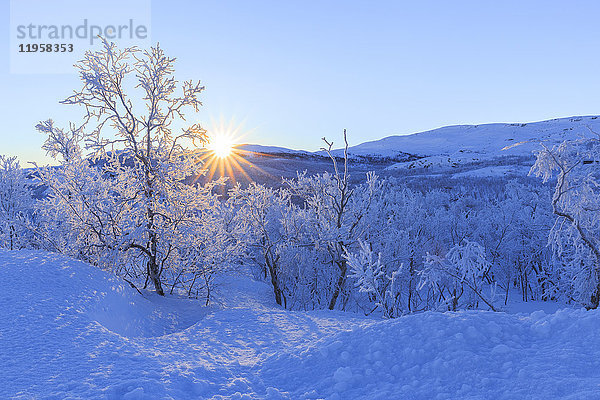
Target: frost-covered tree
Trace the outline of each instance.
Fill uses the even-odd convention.
[[[178,231],[178,238],[173,237],[169,239],[177,243],[178,250],[174,252],[170,267],[163,270],[165,283],[171,286],[171,294],[178,288],[191,297],[199,297],[198,292],[205,296],[207,305],[211,298],[215,275],[237,263],[244,250],[244,244],[237,240],[239,233],[239,228],[234,220],[235,214],[229,202],[215,201],[212,206],[199,209],[192,223],[183,225]]]
[[[287,182],[293,193],[303,199],[311,242],[317,248],[326,249],[329,257],[328,264],[334,268],[330,271],[332,279],[328,308],[334,309],[342,292],[345,288],[348,271],[346,252],[350,251],[352,246],[358,246],[358,239],[363,238],[368,227],[374,220],[368,217],[375,196],[381,183],[375,174],[369,173],[364,184],[351,187],[349,175],[348,145],[344,129],[344,140],[345,144],[343,164],[343,171],[339,168],[337,159],[331,151],[333,144],[324,139],[328,147],[324,149],[331,158],[334,170],[334,174],[326,173],[310,176],[301,173],[296,180]]]
[[[354,279],[356,282],[355,286],[362,292],[367,293],[373,296],[375,301],[375,305],[382,310],[384,317],[391,318],[401,315],[403,311],[400,302],[401,290],[399,286],[400,277],[402,274],[403,264],[400,265],[397,270],[393,271],[388,275],[382,262],[382,256],[380,252],[375,261],[373,257],[373,251],[369,245],[362,241],[360,243],[360,252],[353,254],[347,252],[345,256],[348,262],[350,269],[349,277]]]
[[[294,216],[295,208],[291,202],[290,192],[286,188],[272,189],[253,182],[243,190],[238,184],[230,193],[230,199],[238,208],[237,220],[242,232],[240,239],[251,249],[257,252],[258,256],[253,255],[253,259],[261,266],[265,276],[269,276],[277,305],[287,305],[287,300],[284,291],[285,284],[284,269],[287,262],[281,258],[286,247],[293,246],[294,239],[298,237],[299,228],[294,225]]]
[[[32,192],[24,170],[20,166],[16,157],[8,157],[0,154],[0,246],[13,250],[29,245],[29,233],[26,227],[29,214],[33,211],[33,201]]]
[[[439,203],[439,192],[425,194],[409,190],[403,186],[386,182],[381,189],[381,193],[374,207],[376,211],[371,218],[375,218],[367,238],[371,247],[381,255],[387,276],[394,276],[394,283],[397,289],[395,293],[395,311],[398,315],[423,309],[423,303],[417,287],[419,279],[418,272],[422,267],[424,257],[427,251],[436,252],[438,246],[448,232],[444,206]]]
[[[510,288],[519,287],[525,299],[543,299],[543,289],[548,283],[547,273],[548,253],[545,249],[549,211],[543,203],[546,196],[542,185],[531,186],[514,182],[495,182],[492,189],[484,182],[469,181],[445,189],[423,188],[413,191],[391,177],[383,182],[371,204],[369,216],[370,224],[363,232],[368,251],[363,247],[348,252],[355,263],[363,268],[365,276],[369,276],[369,264],[374,271],[379,267],[379,295],[372,291],[359,288],[353,295],[366,313],[370,312],[374,305],[382,310],[380,298],[387,293],[386,285],[391,283],[388,278],[394,277],[393,304],[395,315],[440,308],[471,308],[485,304],[467,283],[488,300],[487,288],[503,288],[507,301]],[[477,242],[484,261],[479,275],[464,282],[461,274],[451,268],[447,256],[472,242]],[[439,272],[441,285],[421,285],[424,271]],[[357,279],[356,271],[350,271],[351,275]],[[450,299],[457,299],[454,305]],[[448,272],[461,278],[452,277]],[[441,262],[432,265],[435,260]]]
[[[325,232],[330,235],[327,246],[331,259],[332,264],[338,268],[338,277],[331,296],[328,309],[334,309],[340,293],[344,287],[347,274],[347,261],[344,256],[347,250],[348,240],[343,236],[350,237],[363,215],[354,218],[351,222],[347,221],[348,205],[354,192],[349,183],[348,160],[348,145],[345,128],[343,133],[345,145],[344,151],[343,172],[339,172],[337,161],[331,152],[333,142],[329,142],[323,138],[328,147],[323,149],[327,152],[332,161],[334,169],[334,175],[324,175],[319,178],[303,182],[308,184],[305,188],[310,187],[309,193],[312,192],[306,199],[309,206],[314,210],[317,223],[316,229],[325,229],[318,232]],[[297,181],[302,186],[302,178]]]
[[[544,298],[544,289],[547,285],[546,279],[547,267],[550,262],[550,252],[546,246],[548,234],[552,224],[552,218],[550,206],[550,191],[541,185],[528,185],[512,181],[505,185],[503,195],[490,201],[488,206],[482,212],[482,231],[478,238],[486,249],[490,263],[490,269],[485,275],[487,283],[496,282],[505,289],[505,305],[508,301],[510,287],[517,287],[521,293],[521,299],[525,301]]]
[[[78,255],[98,263],[111,262],[111,268],[135,274],[141,271],[159,294],[164,294],[162,278],[165,270],[181,268],[185,256],[191,249],[201,245],[205,237],[197,227],[206,223],[206,213],[218,203],[212,191],[212,183],[205,186],[186,184],[186,180],[204,173],[195,147],[206,140],[206,133],[198,124],[176,129],[185,119],[186,110],[198,111],[201,104],[199,97],[204,88],[197,82],[187,81],[180,85],[174,78],[174,59],[167,57],[159,46],[143,51],[133,48],[120,49],[103,39],[102,50],[86,52],[84,59],[76,64],[83,86],[61,103],[79,106],[85,111],[84,121],[65,130],[57,128],[51,119],[38,124],[37,129],[48,136],[43,148],[60,162],[60,168],[41,170],[41,177],[49,188],[48,206],[70,235],[54,245],[59,249],[76,245]]]
[[[496,311],[491,300],[486,298],[483,294],[483,274],[489,267],[484,248],[477,243],[465,240],[463,244],[453,246],[444,257],[428,254],[425,263],[425,267],[420,273],[421,278],[420,289],[429,286],[433,293],[434,303],[445,306],[450,310],[456,310],[460,308],[459,303],[462,296],[467,294],[464,307],[471,308],[477,307],[479,301],[483,301],[490,309]]]
[[[567,141],[550,148],[545,146],[538,152],[536,161],[530,173],[540,177],[546,182],[555,176],[556,184],[551,203],[556,219],[549,236],[549,243],[552,247],[556,260],[554,273],[552,277],[555,288],[590,308],[597,308],[600,302],[600,170],[598,166],[600,162],[600,136]]]

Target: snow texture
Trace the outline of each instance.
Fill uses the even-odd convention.
[[[600,399],[600,312],[566,308],[549,315],[540,310],[529,314],[511,314],[476,311],[449,313],[424,313],[383,321],[340,312],[293,312],[274,306],[269,287],[238,274],[229,276],[220,284],[220,304],[204,308],[201,302],[173,297],[162,298],[146,292],[142,295],[112,275],[84,263],[48,252],[0,250],[0,301],[4,308],[0,318],[0,398],[224,399]]]

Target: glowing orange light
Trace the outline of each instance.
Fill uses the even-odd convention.
[[[227,122],[222,119],[218,122],[212,121],[212,128],[208,128],[208,140],[205,148],[201,150],[202,154],[199,159],[204,171],[200,176],[204,175],[208,181],[221,177],[227,177],[231,183],[236,184],[237,181],[236,176],[244,181],[252,181],[252,179],[244,169],[251,169],[256,171],[263,175],[270,175],[247,159],[251,155],[258,154],[251,151],[247,151],[240,147],[240,139],[248,133],[241,134],[242,125],[235,123],[233,119]],[[199,175],[196,179],[200,179]]]

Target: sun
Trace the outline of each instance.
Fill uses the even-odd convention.
[[[232,139],[227,134],[219,133],[221,134],[216,134],[209,138],[207,148],[213,152],[217,158],[226,158],[230,156],[232,152],[234,143]]]
[[[227,178],[233,185],[237,184],[239,178],[244,182],[251,182],[252,178],[246,171],[247,168],[258,172],[262,175],[269,175],[269,173],[263,170],[256,165],[252,163],[250,159],[258,154],[262,156],[269,156],[264,154],[245,149],[243,144],[240,144],[241,139],[252,131],[243,131],[243,123],[239,124],[232,118],[229,122],[221,117],[218,121],[212,120],[209,129],[207,129],[207,139],[203,146],[199,151],[199,156],[197,162],[202,165],[201,172],[194,178],[197,182],[202,176],[205,181],[211,181],[223,177]]]

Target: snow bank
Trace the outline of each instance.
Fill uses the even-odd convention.
[[[120,348],[133,342],[132,338],[165,335],[195,323],[191,310],[170,310],[169,299],[158,299],[148,292],[145,298],[123,281],[112,275],[87,264],[54,254],[35,251],[12,251],[0,250],[0,281],[3,285],[0,295],[0,304],[4,305],[0,318],[0,373],[3,383],[0,387],[0,398],[7,398],[19,394],[26,398],[44,396],[63,398],[65,392],[78,397],[95,397],[91,393],[98,391],[107,395],[115,382],[121,385],[129,380],[122,376],[113,375],[113,371],[119,364],[127,375],[135,376],[143,365],[131,369],[131,365],[143,359],[120,353]],[[163,390],[156,380],[146,380],[141,373],[142,379],[135,379],[134,399],[144,386],[145,379],[156,394]]]
[[[161,299],[149,292],[143,297],[127,283],[113,275],[85,263],[62,256],[45,252],[27,251],[11,252],[0,249],[0,279],[8,289],[0,292],[1,304],[11,304],[14,312],[3,317],[17,318],[16,310],[33,311],[46,321],[53,317],[55,322],[63,319],[67,324],[84,317],[86,321],[93,321],[113,332],[126,337],[147,336],[157,336],[181,329],[179,315],[169,315],[169,299]],[[24,322],[33,317],[31,313],[23,312],[18,318],[24,318]],[[156,302],[160,302],[163,307],[157,307]]]
[[[0,398],[219,399],[469,399],[600,399],[600,312],[566,309],[547,315],[543,311],[516,315],[489,312],[423,313],[385,322],[340,312],[289,312],[273,305],[267,285],[238,276],[223,283],[222,292],[228,300],[226,309],[202,307],[198,302],[140,294],[115,277],[86,264],[56,255],[32,251],[0,252],[0,300],[3,307],[0,320]]]
[[[554,399],[559,398],[582,399],[600,399],[600,311],[563,310],[549,316],[540,311],[527,316],[519,316],[490,312],[426,313],[378,323],[367,328],[338,334],[302,353],[277,356],[265,362],[261,373],[270,384],[280,383],[280,389],[290,393],[290,398],[369,399]]]

